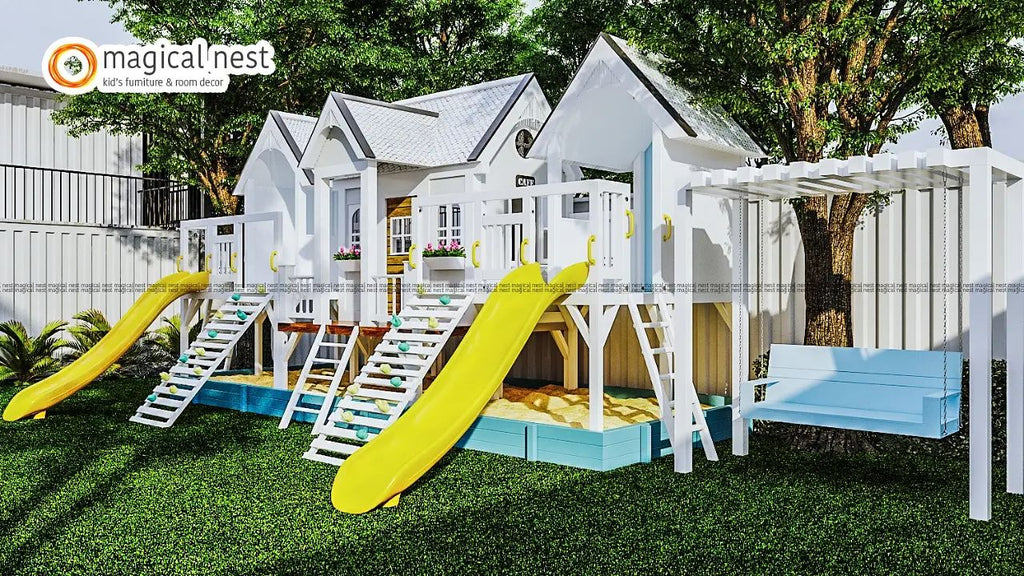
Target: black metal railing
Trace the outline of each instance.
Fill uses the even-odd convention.
[[[204,195],[182,183],[170,179],[106,174],[85,171],[6,164],[0,164],[0,217],[5,220],[20,220],[127,227],[146,226],[174,228],[183,220],[209,216]]]

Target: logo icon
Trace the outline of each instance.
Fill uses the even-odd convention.
[[[43,76],[47,82],[53,89],[66,94],[81,94],[93,90],[99,70],[98,47],[92,42],[84,38],[68,37],[57,40],[46,50],[42,63]]]

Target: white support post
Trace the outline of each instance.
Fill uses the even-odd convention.
[[[1006,328],[1006,366],[1007,436],[1007,492],[1024,495],[1024,252],[1020,248],[1024,243],[1024,230],[1021,225],[1024,220],[1024,179],[1006,185],[1005,194],[1005,239],[1004,246],[1007,293]]]
[[[179,317],[180,321],[179,340],[179,354],[185,354],[190,346],[189,337],[190,327],[193,311],[195,308],[193,305],[193,298],[187,297],[183,297],[180,301],[180,306]]]
[[[267,314],[263,313],[255,321],[253,325],[254,333],[254,361],[253,372],[256,377],[262,375],[264,368],[264,323]]]
[[[676,336],[674,344],[674,397],[675,405],[673,428],[674,471],[688,474],[693,469],[693,415],[689,407],[695,402],[693,382],[693,350],[691,344],[693,329],[693,296],[692,215],[693,193],[688,189],[682,192],[682,204],[675,209],[674,252],[674,298],[673,329]],[[662,191],[655,188],[655,197]]]
[[[330,180],[318,172],[314,179],[314,250],[313,267],[314,283],[324,286],[331,282],[330,273],[331,268],[330,264],[332,250],[330,244],[331,185]],[[314,322],[327,320],[323,310],[327,301],[326,297],[314,295]],[[279,371],[278,359],[275,352],[274,360],[275,368],[275,387],[277,387],[276,378]]]
[[[986,154],[970,164],[970,184],[967,198],[970,206],[967,223],[967,256],[966,260],[969,296],[969,326],[970,392],[969,401],[970,519],[989,520],[991,516],[992,474],[992,429],[991,396],[992,322],[993,300],[991,291],[993,263],[992,242],[992,169]]]
[[[277,329],[278,324],[281,320],[277,306],[277,302],[272,300],[268,305],[266,312],[267,319],[270,323],[272,328],[270,332],[271,338],[271,349],[273,364],[273,389],[288,390],[288,362],[290,354],[288,343],[288,334]]]
[[[603,271],[601,263],[604,257],[601,238],[593,242],[592,255],[594,262],[589,268],[588,282],[595,288],[591,296],[588,318],[589,350],[588,362],[589,376],[589,429],[593,431],[604,431],[603,407],[604,367],[603,351],[606,335],[608,331],[605,326],[604,307],[604,300],[601,290],[603,279]],[[595,209],[593,196],[591,200],[590,225],[591,234],[599,235],[601,228],[600,211]]]
[[[740,398],[742,385],[747,380],[749,367],[748,317],[746,229],[748,202],[744,199],[736,199],[731,201],[732,207],[732,218],[730,232],[732,251],[732,329],[731,333],[732,351],[732,449],[735,456],[746,456],[749,452],[749,421],[743,418],[740,412]]]
[[[377,319],[373,317],[378,310],[377,302],[379,298],[374,285],[374,277],[381,273],[384,250],[382,238],[387,236],[382,234],[377,183],[377,168],[375,162],[369,162],[366,168],[360,172],[360,209],[361,241],[360,290],[359,294],[360,310],[359,324],[365,324]]]

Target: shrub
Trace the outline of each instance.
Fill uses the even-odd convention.
[[[0,382],[14,382],[31,383],[42,379],[58,371],[62,365],[60,358],[69,345],[67,341],[60,337],[66,327],[66,323],[62,321],[49,322],[36,337],[30,337],[23,324],[13,319],[0,324]]]
[[[143,377],[157,374],[172,361],[172,356],[167,353],[152,333],[146,333],[125,352],[118,361],[110,366],[102,377],[116,376],[121,377]],[[68,341],[68,352],[65,359],[72,361],[77,359],[94,346],[111,331],[111,326],[102,311],[90,309],[78,313],[73,316],[74,322],[67,326],[67,331],[70,337]]]
[[[158,345],[172,358],[177,357],[180,349],[181,323],[181,319],[180,315],[176,314],[170,317],[162,317],[162,326],[158,327],[153,335],[154,342]],[[189,327],[188,342],[193,342],[198,338],[201,327],[200,323],[196,322]]]

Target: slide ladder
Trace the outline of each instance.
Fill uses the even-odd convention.
[[[424,378],[457,326],[472,304],[472,296],[463,294],[420,294],[403,297],[404,305],[396,323],[393,318],[391,327],[376,347],[359,374],[348,387],[325,423],[314,430],[316,436],[304,457],[338,466],[350,455],[390,426],[418,396]],[[451,300],[446,304],[441,302],[442,297]]]
[[[129,421],[163,428],[171,427],[177,419],[211,376],[226,359],[242,335],[264,311],[271,298],[269,294],[237,294],[226,300],[207,321],[196,340],[169,371],[169,379],[161,381]]]
[[[321,325],[317,332],[308,355],[279,424],[280,429],[286,429],[292,421],[296,412],[317,414],[314,430],[319,429],[326,421],[334,405],[337,392],[358,338],[358,326],[352,328],[352,333],[345,335],[331,333],[328,325]],[[317,365],[328,365],[327,374],[313,372]],[[316,384],[328,383],[326,391],[318,389]]]
[[[675,374],[674,353],[675,336],[672,321],[671,305],[658,295],[654,304],[645,304],[629,303],[628,308],[636,333],[647,370],[661,410],[661,419],[669,432],[669,436],[674,448],[673,421],[673,410],[677,408],[677,403],[673,398]],[[699,432],[703,449],[708,460],[718,461],[717,453],[701,406],[691,379],[692,401],[687,408],[692,415],[693,431]],[[649,333],[653,333],[657,346],[653,344]]]

